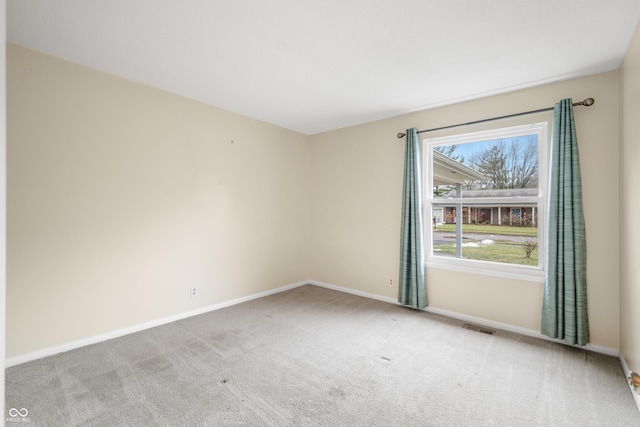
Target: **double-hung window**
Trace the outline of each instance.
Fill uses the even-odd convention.
[[[424,140],[425,182],[424,209],[426,220],[425,234],[427,266],[438,267],[540,281],[544,279],[545,227],[547,180],[546,169],[547,123],[527,125]]]

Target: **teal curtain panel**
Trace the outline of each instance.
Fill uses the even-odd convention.
[[[421,168],[422,162],[421,145],[416,128],[406,130],[406,139],[404,173],[401,237],[400,273],[398,301],[403,305],[417,309],[421,309],[427,306],[427,300],[425,278],[425,269],[422,200],[422,175]]]
[[[542,333],[550,337],[564,340],[568,345],[586,345],[589,341],[589,325],[588,321],[586,265],[587,255],[585,225],[583,210],[581,177],[578,146],[571,99],[564,99],[555,105],[553,124],[548,216],[548,231],[546,271],[542,317]]]

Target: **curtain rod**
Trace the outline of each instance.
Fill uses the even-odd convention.
[[[541,109],[518,113],[496,117],[479,120],[470,122],[462,123],[441,127],[418,131],[417,133],[429,132],[439,130],[469,125],[481,123],[496,120],[537,113],[552,110],[556,107],[550,107]],[[589,107],[595,103],[595,100],[592,98],[588,98],[583,101],[574,103],[571,105],[576,106],[585,106]],[[398,133],[397,138],[402,138],[407,135],[404,133]]]

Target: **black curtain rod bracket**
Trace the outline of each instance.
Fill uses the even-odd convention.
[[[451,128],[476,124],[490,121],[509,118],[553,110],[555,107],[550,107],[541,109],[518,113],[502,116],[484,119],[470,122],[462,123],[451,125],[441,127],[418,131],[418,134],[425,132],[429,132]],[[585,100],[571,104],[574,106],[584,106],[588,107],[594,104],[595,102],[594,98],[586,98]],[[398,139],[404,138],[406,134],[401,132],[396,135]]]

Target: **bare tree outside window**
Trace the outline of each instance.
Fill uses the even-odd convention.
[[[528,188],[538,188],[538,141],[528,136],[514,139],[493,141],[488,147],[481,151],[474,153],[469,162],[470,166],[484,174],[487,180],[479,181],[470,181],[464,188],[469,189],[505,189]]]

